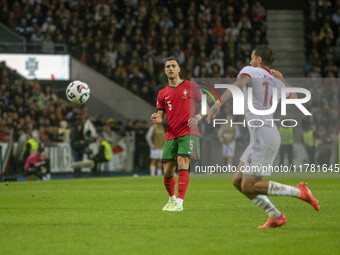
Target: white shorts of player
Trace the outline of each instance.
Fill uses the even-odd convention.
[[[235,153],[235,148],[236,144],[235,140],[233,141],[227,145],[225,144],[222,145],[222,151],[223,157],[234,157]]]
[[[150,152],[150,158],[153,159],[162,159],[162,149],[151,149]]]
[[[270,166],[273,166],[273,163],[279,149],[281,143],[281,139],[280,134],[276,126],[272,127],[268,126],[264,126],[256,128],[249,127],[250,137],[250,143],[242,155],[240,159],[244,164],[243,170],[241,169],[243,173],[258,177],[271,175]]]

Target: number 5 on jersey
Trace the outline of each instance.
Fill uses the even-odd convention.
[[[173,110],[172,109],[171,101],[169,101],[167,102],[169,110]]]

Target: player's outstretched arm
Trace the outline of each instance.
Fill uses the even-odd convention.
[[[217,104],[216,104],[209,109],[206,119],[209,124],[212,118],[213,119],[216,117],[220,110],[221,105],[219,101],[217,101]],[[250,81],[250,77],[247,75],[243,74],[241,75],[240,75],[236,82],[232,85],[234,85],[241,89]],[[222,94],[221,99],[222,103],[224,103],[231,99],[232,97],[232,92],[231,94],[230,90],[227,90]]]
[[[282,73],[279,71],[274,69],[270,69],[271,74],[275,77],[279,79],[280,81],[284,83],[286,87],[291,87],[288,83],[283,77]],[[296,93],[291,93],[289,97],[289,98],[293,99],[297,99],[298,98]]]
[[[152,114],[151,117],[151,121],[155,124],[161,124],[163,121],[165,115],[165,111],[161,110],[156,111],[158,112]]]

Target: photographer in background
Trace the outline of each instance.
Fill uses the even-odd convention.
[[[112,158],[113,157],[112,148],[110,144],[105,140],[103,135],[101,134],[99,134],[97,140],[99,144],[99,148],[98,153],[93,156],[92,159],[94,162],[94,166],[92,169],[92,171],[93,175],[97,175],[99,174],[98,163],[109,162]]]
[[[38,178],[44,180],[48,180],[51,178],[50,171],[50,162],[45,153],[44,154],[44,149],[40,146],[37,151],[29,156],[26,161],[25,163],[24,170],[27,177],[33,175]]]

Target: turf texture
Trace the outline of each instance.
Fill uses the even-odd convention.
[[[191,177],[184,205],[185,212],[165,212],[161,210],[168,200],[162,177],[143,177],[91,178],[50,181],[26,182],[0,183],[0,253],[8,255],[17,254],[180,254],[340,254],[340,179],[335,178],[307,180],[309,187],[321,204],[321,209],[318,213],[308,204],[295,198],[285,197],[270,197],[271,201],[289,218],[286,226],[274,229],[256,229],[267,221],[267,214],[255,206],[232,186],[230,178],[213,177],[209,178],[195,175]],[[291,178],[274,180],[294,186],[301,180]]]

